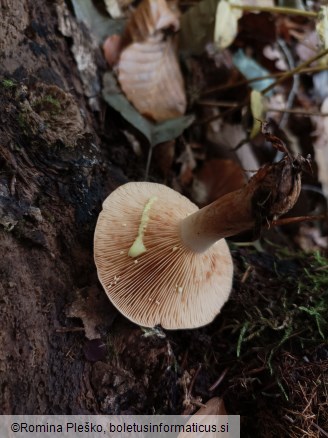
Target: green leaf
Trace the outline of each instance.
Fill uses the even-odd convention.
[[[96,9],[91,0],[72,0],[74,10],[77,20],[84,22],[91,31],[97,38],[98,42],[101,44],[105,38],[114,34],[122,34],[125,23],[125,20],[112,19],[107,16],[103,15]]]
[[[260,120],[262,120],[264,111],[263,98],[262,94],[258,91],[256,90],[252,90],[250,98],[250,103],[251,111],[253,118],[253,124],[252,129],[250,134],[250,138],[252,139],[260,132],[261,128],[261,124]]]
[[[196,55],[201,53],[204,51],[206,44],[213,41],[215,22],[216,13],[218,2],[218,0],[202,0],[194,6],[188,9],[188,11],[182,15],[180,23],[179,44],[180,49]]]
[[[251,79],[257,77],[265,76],[269,74],[268,70],[267,70],[256,62],[256,61],[246,55],[240,48],[233,56],[233,62],[236,67],[247,79]],[[254,89],[260,91],[266,88],[274,83],[274,79],[269,78],[265,79],[251,83],[250,82],[250,86]]]
[[[278,6],[281,7],[291,8],[296,9],[305,10],[305,8],[302,0],[279,0],[278,2]]]
[[[160,123],[153,123],[142,116],[140,114],[125,97],[118,85],[114,75],[110,72],[105,72],[103,79],[103,96],[106,102],[123,116],[126,120],[146,137],[152,147],[160,143],[171,140],[181,135],[184,130],[192,124],[194,120],[194,116],[190,115],[168,120]]]

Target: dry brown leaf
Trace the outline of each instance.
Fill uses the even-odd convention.
[[[243,126],[240,124],[231,124],[219,119],[208,124],[206,135],[207,139],[213,143],[218,145],[218,149],[222,147],[228,150],[234,149],[241,141],[245,139],[245,132]],[[251,146],[250,143],[244,143],[242,147],[238,148],[236,152],[237,157],[243,169],[245,170],[248,177],[252,177],[254,171],[259,168],[259,164]]]
[[[125,30],[125,38],[134,42],[139,42],[147,40],[150,37],[168,28],[172,28],[175,32],[178,30],[180,25],[179,20],[179,12],[175,1],[157,0],[143,0],[138,7],[130,19]]]
[[[185,188],[189,186],[193,179],[193,171],[197,165],[195,157],[192,148],[190,144],[186,143],[184,151],[181,154],[177,159],[176,162],[181,164],[179,176],[179,181],[181,185]]]
[[[191,425],[196,422],[199,425],[211,425],[216,424],[217,418],[212,416],[224,416],[228,415],[224,404],[223,400],[217,397],[216,397],[209,400],[204,407],[202,407],[191,417],[187,423],[187,425]],[[178,438],[192,438],[196,437],[199,438],[204,437],[208,438],[215,437],[224,437],[230,436],[225,432],[217,432],[196,432],[198,433],[183,432],[179,433]],[[220,422],[222,425],[225,421],[221,418]]]
[[[325,250],[328,248],[328,236],[322,236],[320,230],[316,227],[306,224],[301,224],[298,234],[295,238],[295,240],[303,251],[307,253],[312,253],[316,251]]]
[[[237,190],[244,186],[246,182],[246,178],[244,172],[239,165],[239,164],[229,159],[225,160],[221,159],[213,159],[205,162],[201,169],[196,172],[193,182],[191,196],[195,203],[200,206],[203,206],[208,204],[219,198],[227,193]]]
[[[186,105],[186,101],[183,78],[180,69],[172,40],[170,39],[163,41],[158,37],[153,37],[142,43],[134,43],[129,46],[122,52],[118,65],[118,79],[123,90],[127,98],[141,114],[156,121],[162,121],[180,116],[185,113]]]
[[[110,35],[112,36],[107,37],[103,44],[103,46],[104,56],[108,64],[112,67],[116,64],[119,58],[122,46],[122,38],[121,36],[117,34]]]

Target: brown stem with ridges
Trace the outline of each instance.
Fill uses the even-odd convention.
[[[181,237],[185,246],[195,252],[202,252],[206,250],[219,239],[235,235],[254,228],[255,232],[259,232],[262,226],[278,216],[285,213],[291,209],[297,200],[300,192],[301,185],[302,157],[292,158],[286,155],[280,162],[263,166],[243,188],[227,194],[181,221],[180,226]]]

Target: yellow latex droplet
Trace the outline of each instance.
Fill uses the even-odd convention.
[[[142,214],[138,232],[138,234],[134,242],[130,248],[128,254],[130,257],[134,258],[139,256],[147,251],[143,241],[144,235],[149,219],[149,212],[153,203],[157,200],[156,196],[152,197],[151,197],[145,206]]]

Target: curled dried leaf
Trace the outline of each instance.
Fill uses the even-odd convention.
[[[157,33],[169,28],[172,28],[175,32],[180,28],[179,18],[179,12],[174,1],[168,2],[165,0],[143,0],[138,7],[130,19],[125,30],[125,39],[135,42],[139,42],[147,40],[149,37],[153,36]]]
[[[218,416],[222,416],[226,416],[227,414],[223,400],[217,397],[211,399],[192,416],[187,423],[187,425],[192,425],[195,421],[199,425],[205,425],[210,427],[216,425],[218,420]],[[197,436],[216,437],[225,436],[228,434],[218,431],[215,432],[209,431],[202,433],[197,433]],[[190,432],[181,432],[178,436],[178,438],[184,438],[191,435],[196,437],[196,434],[190,434]],[[223,419],[221,418],[219,423],[223,424]],[[214,428],[211,428],[207,430],[214,430]]]
[[[212,202],[230,192],[232,192],[241,188],[245,185],[246,181],[245,175],[239,164],[229,159],[213,159],[205,161],[205,162],[201,169],[196,172],[193,182],[192,189],[192,198],[198,205],[203,206]]]
[[[118,78],[122,89],[130,101],[141,114],[156,121],[161,121],[177,117],[183,114],[186,108],[186,100],[183,79],[177,59],[172,40],[168,39],[164,41],[157,37],[153,37],[142,43],[134,43],[127,47],[122,53],[118,65]]]
[[[305,160],[300,156],[294,159],[290,155],[286,155],[280,162],[263,166],[251,180],[248,187],[253,192],[252,197],[252,209],[255,220],[255,231],[260,228],[266,221],[271,220],[279,216],[288,212],[295,204],[300,194],[301,186],[302,160]]]
[[[108,37],[107,37],[103,45],[104,56],[107,62],[110,66],[114,66],[117,62],[119,58],[121,50],[122,44],[122,38],[119,34],[114,34]]]

